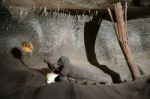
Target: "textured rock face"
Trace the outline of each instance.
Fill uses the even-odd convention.
[[[45,84],[45,77],[40,74],[36,71],[32,70],[28,70],[21,61],[17,59],[11,54],[12,48],[16,47],[20,50],[20,45],[22,41],[28,41],[32,42],[34,47],[34,51],[38,53],[49,60],[50,62],[54,63],[62,56],[66,56],[70,59],[72,64],[76,67],[89,72],[93,73],[93,75],[97,75],[105,79],[101,81],[111,82],[113,76],[97,68],[93,65],[99,66],[103,66],[99,64],[104,64],[111,70],[120,75],[122,81],[127,80],[131,80],[131,76],[128,68],[117,41],[111,22],[105,20],[101,21],[98,17],[99,23],[95,22],[93,16],[81,15],[74,16],[61,13],[59,14],[54,12],[47,15],[43,14],[42,15],[36,14],[29,10],[25,8],[21,7],[11,7],[9,11],[0,15],[0,50],[0,79],[0,99],[18,99],[22,98],[35,99],[46,99],[50,97],[53,99],[58,99],[62,98],[69,99],[73,98],[78,99],[97,99],[97,97],[106,98],[106,99],[111,98],[119,99],[123,97],[127,97],[131,99],[149,99],[149,79],[138,81],[138,82],[119,85],[109,86],[95,85],[84,85],[83,82],[79,83],[73,82],[69,83],[67,82],[63,82],[50,85],[43,86],[41,85]],[[149,66],[150,54],[149,50],[150,48],[149,41],[150,35],[149,31],[150,19],[148,18],[141,18],[128,21],[128,31],[129,43],[136,60],[138,64],[147,76],[150,72]],[[23,52],[22,53],[22,59],[27,66],[29,67],[38,69],[43,68],[47,68],[47,65],[43,61],[37,54],[33,53],[33,57]],[[94,59],[98,59],[98,65],[96,62]]]
[[[73,65],[78,67],[86,71],[89,71],[96,75],[100,75],[102,78],[109,79],[108,81],[112,80],[112,76],[107,71],[111,70],[119,74],[122,81],[127,80],[131,80],[131,75],[117,41],[115,33],[111,22],[104,20],[99,24],[97,20],[95,24],[94,22],[93,16],[81,15],[77,15],[75,16],[71,15],[67,15],[63,13],[58,14],[57,12],[52,12],[46,16],[44,15],[35,14],[27,9],[19,7],[19,8],[13,7],[9,9],[11,16],[6,17],[1,20],[1,27],[0,25],[1,32],[0,41],[1,39],[1,55],[8,58],[0,57],[5,61],[1,61],[1,64],[7,64],[8,66],[13,63],[12,60],[13,58],[10,52],[12,48],[16,47],[20,48],[21,41],[31,41],[34,47],[34,51],[38,52],[41,55],[46,58],[51,62],[54,63],[62,56],[67,56],[70,60]],[[149,47],[150,40],[149,26],[150,18],[140,18],[128,21],[128,36],[130,46],[137,62],[146,75],[149,75],[150,71],[148,67],[149,66],[150,52],[149,53],[150,45]],[[23,59],[28,66],[34,68],[47,68],[46,64],[43,62],[41,58],[34,53],[32,57],[23,52]],[[95,67],[94,65],[101,67],[100,63],[107,65],[101,70]],[[99,64],[95,63],[93,59],[97,59]],[[21,64],[16,59],[15,64]],[[99,26],[96,28],[91,26],[93,25]],[[12,62],[7,62],[9,60]]]
[[[11,6],[8,10],[4,8],[0,11],[5,10],[5,12],[0,15],[0,53],[0,76],[3,80],[0,80],[0,96],[5,99],[6,95],[9,98],[20,99],[23,93],[30,96],[28,91],[37,95],[39,88],[35,89],[33,88],[23,91],[25,89],[19,89],[27,86],[38,87],[45,84],[45,77],[40,74],[36,71],[28,70],[22,62],[14,57],[11,53],[12,49],[17,47],[19,49],[22,41],[28,41],[32,42],[34,47],[34,51],[38,53],[49,60],[51,63],[55,63],[62,56],[67,56],[70,60],[73,65],[74,66],[82,70],[84,76],[84,70],[89,72],[102,78],[102,82],[111,82],[115,76],[119,80],[119,74],[122,81],[131,81],[131,75],[129,70],[127,66],[123,55],[117,42],[116,36],[111,22],[106,20],[101,20],[100,18],[96,18],[91,15],[72,15],[61,13],[54,12],[37,14],[30,10],[26,8],[22,7]],[[149,62],[150,58],[150,44],[149,46],[150,40],[149,41],[150,35],[149,28],[150,22],[150,18],[137,18],[139,19],[129,20],[128,23],[128,36],[130,46],[135,57],[136,62],[139,66],[144,72],[146,76],[150,74]],[[22,59],[28,67],[38,69],[47,68],[47,66],[39,56],[35,53],[31,56],[21,50],[22,54]],[[47,98],[49,90],[52,91],[56,88],[54,84],[52,89],[46,86],[46,87],[40,89],[39,99],[45,97]],[[146,93],[144,99],[149,99],[146,94],[149,94],[149,85],[145,88],[144,83],[142,87]],[[62,85],[64,89],[68,87],[70,91],[71,86],[65,86],[66,82],[65,84],[60,84],[60,89]],[[90,89],[90,87],[84,87],[81,92],[88,92],[84,90]],[[100,96],[91,95],[91,96],[96,96],[92,99],[96,99]],[[82,98],[82,94],[81,96],[77,96],[77,99]],[[12,96],[17,93],[19,92],[18,96]],[[18,90],[10,90],[14,88]],[[75,89],[76,93],[79,89]],[[60,99],[59,94],[57,99]],[[99,70],[96,66],[101,68]],[[66,94],[64,93],[58,92],[61,94]],[[76,87],[80,89],[80,86]],[[94,87],[93,90],[97,90]],[[138,96],[135,92],[135,96]],[[12,0],[8,2],[13,2]],[[139,93],[142,91],[140,89]],[[75,94],[80,94],[79,92]],[[107,65],[105,66],[101,64]]]

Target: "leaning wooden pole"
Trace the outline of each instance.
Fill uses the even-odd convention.
[[[140,77],[140,73],[137,65],[136,64],[130,48],[128,44],[127,35],[126,26],[127,26],[125,21],[123,12],[124,12],[122,8],[122,7],[121,3],[117,3],[113,6],[115,6],[115,12],[117,24],[117,28],[116,26],[115,30],[116,28],[116,32],[119,43],[120,46],[124,55],[130,70],[134,80]],[[111,18],[112,20],[112,15]],[[110,11],[109,12],[110,14]]]

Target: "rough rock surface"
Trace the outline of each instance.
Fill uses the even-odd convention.
[[[107,74],[99,69],[98,69],[93,65],[99,66],[99,64],[105,64],[108,68],[108,71],[111,70],[119,74],[122,80],[122,81],[127,80],[127,81],[131,80],[131,75],[117,41],[115,33],[111,22],[104,20],[102,20],[101,24],[94,22],[94,18],[91,16],[83,16],[79,15],[75,16],[63,14],[63,13],[59,14],[55,12],[48,16],[40,16],[31,12],[26,14],[22,13],[22,15],[18,14],[19,10],[24,12],[27,9],[19,8],[14,8],[16,7],[10,9],[10,14],[12,14],[12,17],[8,16],[1,20],[1,27],[0,25],[1,31],[0,39],[1,47],[1,56],[10,57],[8,58],[0,57],[5,60],[0,62],[3,64],[6,64],[5,61],[9,60],[13,61],[13,57],[10,53],[11,49],[15,47],[20,48],[21,41],[32,41],[34,48],[34,50],[53,63],[57,61],[61,56],[67,56],[74,65],[89,71],[93,71],[93,73],[99,74],[103,77],[110,78],[110,74]],[[146,75],[149,75],[150,71],[149,67],[150,51],[149,53],[150,45],[149,47],[150,39],[149,26],[150,18],[141,18],[137,19],[128,21],[128,37],[130,46],[137,62]],[[38,69],[41,68],[47,68],[46,64],[42,60],[42,59],[33,52],[33,56],[31,56],[23,52],[22,51],[24,63],[30,67]],[[8,65],[13,63],[7,61],[7,65]],[[95,64],[95,58],[98,62],[98,64]],[[97,26],[96,28],[91,26],[93,25]],[[17,64],[20,62],[16,60]]]
[[[77,99],[83,98],[90,99],[97,99],[97,97],[102,97],[103,99],[111,97],[118,99],[128,96],[131,99],[137,97],[140,99],[149,99],[149,76],[147,80],[142,80],[135,82],[125,84],[115,85],[117,88],[113,86],[103,86],[101,85],[93,87],[85,87],[77,84],[65,82],[58,83],[41,87],[41,86],[45,85],[45,77],[38,72],[34,70],[30,70],[26,68],[24,64],[31,68],[38,69],[47,68],[47,66],[39,56],[35,53],[31,56],[21,50],[22,56],[23,64],[21,60],[15,58],[11,53],[12,49],[16,47],[20,50],[20,45],[22,41],[28,41],[32,42],[34,47],[34,51],[38,53],[49,60],[50,62],[54,63],[62,56],[67,56],[70,60],[73,65],[91,72],[94,74],[97,74],[109,81],[113,79],[113,74],[119,74],[122,81],[131,81],[131,75],[117,41],[113,27],[111,22],[106,20],[102,20],[98,18],[95,19],[102,23],[95,22],[93,16],[83,15],[69,15],[55,12],[47,15],[43,14],[39,15],[34,13],[28,9],[21,7],[12,7],[9,10],[1,7],[0,11],[4,11],[0,16],[0,58],[0,89],[0,99],[17,99],[29,97],[28,99],[33,99],[33,97],[37,97],[37,99],[47,99],[50,95],[54,99],[59,99],[61,98],[70,99],[71,97]],[[137,18],[139,19],[129,20],[128,23],[128,35],[129,43],[138,65],[144,71],[145,75],[150,75],[150,62],[150,50],[149,40],[150,36],[149,28],[150,22],[150,18]],[[100,69],[96,68],[95,66],[102,68]],[[99,92],[98,89],[104,89]],[[55,90],[59,88],[63,90]],[[92,89],[94,91],[88,91]],[[79,87],[81,89],[79,92]],[[54,93],[56,95],[53,97]],[[132,94],[130,93],[135,92]]]

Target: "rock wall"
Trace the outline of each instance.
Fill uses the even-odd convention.
[[[84,71],[84,70],[93,73],[93,75],[99,75],[105,81],[114,82],[115,78],[120,79],[120,77],[122,81],[130,81],[132,78],[129,70],[123,55],[118,44],[114,30],[111,22],[107,20],[103,19],[103,20],[99,17],[93,17],[93,15],[70,15],[65,13],[51,12],[47,13],[49,14],[38,13],[24,7],[18,6],[12,6],[8,8],[2,7],[0,9],[0,54],[0,89],[0,98],[5,99],[17,99],[29,97],[28,99],[39,98],[37,99],[49,98],[49,96],[55,99],[59,99],[64,97],[66,99],[74,98],[79,99],[85,97],[86,99],[90,98],[95,99],[98,97],[107,98],[110,96],[116,99],[127,96],[131,99],[137,97],[140,99],[149,99],[149,79],[145,80],[141,80],[134,83],[122,84],[114,86],[105,86],[101,85],[97,86],[83,86],[79,84],[75,84],[71,85],[65,82],[49,85],[44,86],[46,78],[34,69],[39,69],[48,68],[41,58],[35,53],[38,53],[49,60],[51,63],[55,63],[62,56],[66,56],[70,59],[72,64],[77,67]],[[131,48],[136,61],[138,65],[143,71],[145,75],[150,75],[149,61],[150,59],[150,48],[149,41],[150,35],[149,28],[150,22],[150,18],[147,17],[134,19],[128,21],[128,34],[129,44]],[[22,41],[29,41],[33,43],[34,51],[37,52],[30,55],[26,53],[21,50],[20,45]],[[22,60],[15,58],[12,53],[12,48],[16,48],[21,51],[22,56]],[[29,70],[26,66],[33,68]],[[68,92],[67,96],[64,95]],[[53,96],[54,93],[57,97]],[[57,89],[63,89],[58,91]],[[96,66],[101,68],[96,68]],[[9,0],[2,0],[7,1]],[[107,93],[109,94],[102,94]]]
[[[1,55],[8,58],[1,57],[2,59],[1,64],[7,64],[9,67],[9,64],[20,64],[18,61],[12,62],[12,56],[10,52],[12,48],[16,47],[20,48],[21,41],[28,41],[32,42],[34,47],[34,51],[38,53],[49,60],[50,62],[54,63],[62,56],[67,56],[75,66],[79,67],[92,72],[101,76],[103,78],[111,80],[110,73],[114,71],[116,73],[120,75],[122,81],[127,81],[131,80],[131,75],[123,55],[118,44],[114,30],[111,22],[106,20],[101,20],[99,17],[95,19],[95,17],[86,15],[68,15],[64,13],[51,12],[48,16],[40,15],[26,9],[19,7],[20,8],[12,7],[9,11],[10,16],[6,17],[6,15],[1,22],[2,23],[0,27],[1,31],[0,35],[1,45]],[[137,18],[139,19],[129,20],[128,23],[128,34],[129,44],[135,57],[135,59],[140,68],[144,71],[145,75],[149,75],[150,71],[149,67],[150,51],[149,53],[150,45],[149,47],[150,40],[149,42],[150,35],[149,30],[149,26],[150,18]],[[31,56],[23,52],[23,59],[28,66],[36,69],[43,68],[47,68],[47,66],[37,54],[33,53],[33,55]],[[101,70],[95,67],[98,66],[103,70]],[[22,14],[18,13],[22,10]],[[101,66],[105,64],[107,66]],[[95,65],[96,60],[98,61]],[[8,63],[8,59],[10,62]],[[29,11],[26,13],[24,12]]]

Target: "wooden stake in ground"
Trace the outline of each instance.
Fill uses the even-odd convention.
[[[113,23],[116,31],[117,36],[119,43],[120,46],[124,55],[126,60],[129,67],[134,80],[140,77],[140,73],[138,67],[135,62],[134,59],[133,55],[132,54],[131,50],[128,45],[127,34],[127,30],[126,32],[127,27],[125,26],[127,26],[125,20],[124,21],[124,16],[123,12],[125,11],[123,11],[121,3],[119,3],[121,2],[117,3],[113,6],[115,6],[115,12],[117,24],[117,25],[116,27],[114,23]],[[110,10],[109,8],[108,11],[110,15],[112,22],[113,22],[113,18]]]

